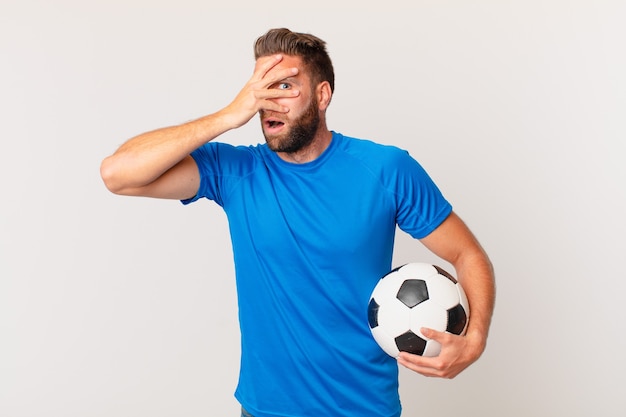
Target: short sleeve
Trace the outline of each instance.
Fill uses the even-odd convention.
[[[255,159],[250,147],[238,146],[216,142],[209,142],[192,152],[191,155],[198,167],[200,178],[200,185],[197,193],[194,197],[180,201],[185,205],[196,201],[202,198],[206,198],[215,202],[219,205],[223,207],[226,199],[231,189],[244,177],[250,174],[254,168],[255,163]]]
[[[400,229],[418,239],[425,237],[438,227],[449,215],[452,210],[452,206],[444,197],[439,188],[421,165],[405,151],[400,151],[396,156],[395,164],[397,169],[395,176],[395,190],[397,201],[396,221]]]

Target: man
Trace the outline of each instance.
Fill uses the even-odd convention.
[[[180,125],[147,132],[128,141],[102,163],[101,173],[107,187],[117,194],[179,199],[186,204],[205,196],[223,207],[228,217],[236,269],[242,349],[240,377],[236,393],[246,416],[369,416],[400,416],[397,363],[424,375],[452,378],[478,359],[485,347],[494,303],[494,282],[491,264],[475,238],[418,163],[399,148],[347,137],[328,129],[325,116],[334,91],[334,72],[323,41],[314,36],[275,28],[258,39],[255,45],[256,65],[252,77],[229,105],[211,115]],[[424,329],[424,335],[443,344],[439,357],[429,358],[403,353],[395,360],[384,353],[371,337],[367,322],[368,297],[380,277],[390,270],[396,225],[416,238],[437,255],[452,264],[467,293],[473,314],[465,337]],[[244,125],[258,112],[266,141],[264,145],[238,147],[212,141],[224,132]]]

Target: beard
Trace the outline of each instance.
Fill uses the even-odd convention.
[[[319,127],[320,119],[317,99],[313,98],[303,114],[293,121],[292,127],[286,131],[275,135],[270,135],[263,131],[268,147],[274,152],[295,153],[307,147],[312,142]]]

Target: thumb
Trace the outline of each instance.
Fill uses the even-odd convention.
[[[430,328],[422,327],[420,330],[423,336],[429,339],[431,339],[437,341],[441,341],[441,339],[444,335],[445,333],[444,332],[440,332]]]

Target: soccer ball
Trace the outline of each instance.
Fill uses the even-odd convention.
[[[400,350],[423,356],[437,356],[440,352],[441,346],[437,341],[426,339],[419,330],[424,327],[459,335],[463,335],[466,331],[469,318],[469,306],[464,290],[455,278],[440,267],[425,263],[409,263],[392,270],[378,282],[371,295],[368,307],[368,320],[372,335],[381,348],[390,356],[398,357]]]

